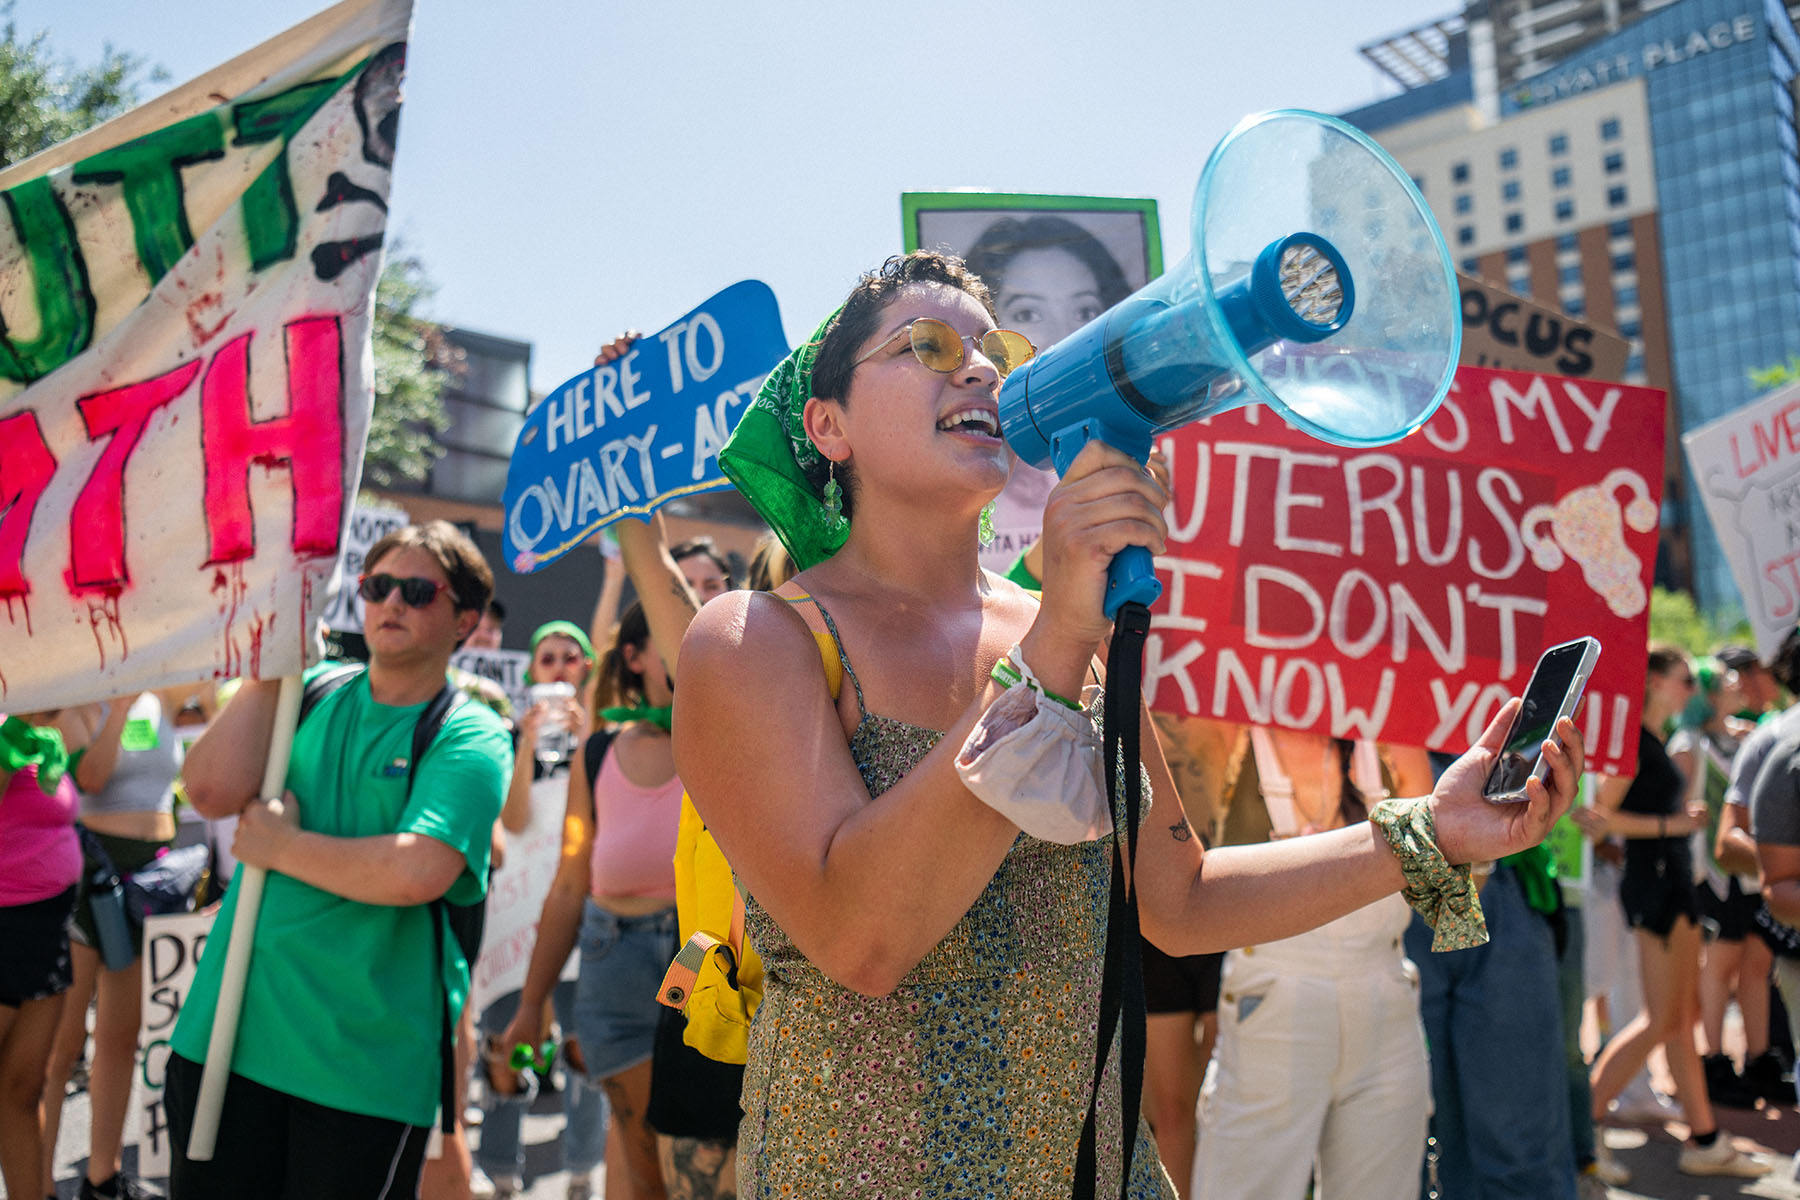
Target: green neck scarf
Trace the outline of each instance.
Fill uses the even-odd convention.
[[[827,512],[820,492],[808,481],[806,472],[823,460],[803,428],[803,408],[812,393],[812,375],[820,345],[842,310],[841,305],[799,346],[771,371],[718,456],[721,470],[778,535],[801,571],[829,558],[843,545],[848,533],[848,521]]]
[[[602,719],[609,722],[621,724],[634,721],[646,721],[667,732],[672,731],[672,705],[656,707],[645,705],[612,707],[604,708],[599,714]]]
[[[0,770],[15,773],[28,767],[37,766],[37,784],[45,794],[53,794],[67,770],[67,754],[60,732],[54,728],[33,726],[16,716],[9,716],[0,726]]]

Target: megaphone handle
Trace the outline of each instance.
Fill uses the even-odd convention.
[[[1104,604],[1104,611],[1109,619],[1116,619],[1119,609],[1128,603],[1136,602],[1148,608],[1161,596],[1162,588],[1155,574],[1153,555],[1147,548],[1131,546],[1114,555],[1108,571],[1108,587]]]
[[[1121,606],[1134,601],[1149,607],[1160,597],[1162,589],[1156,577],[1153,556],[1146,547],[1128,547],[1115,556],[1109,567],[1104,611],[1109,620],[1115,619]],[[1147,463],[1150,450],[1149,439],[1129,437],[1091,417],[1054,434],[1051,440],[1052,462],[1059,476],[1065,474],[1075,458],[1090,441],[1099,440],[1132,455],[1140,464]]]

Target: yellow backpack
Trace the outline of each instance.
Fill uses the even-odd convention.
[[[763,994],[763,970],[760,957],[744,941],[744,905],[729,864],[685,793],[682,802],[674,866],[679,927],[685,941],[661,982],[658,999],[663,1004],[683,1011],[687,1018],[683,1041],[715,1061],[739,1064],[746,1062],[749,1025]]]

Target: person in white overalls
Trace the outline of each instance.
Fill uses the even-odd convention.
[[[1218,1049],[1205,1095],[1193,1190],[1195,1200],[1302,1200],[1315,1177],[1317,1199],[1405,1196],[1416,1193],[1426,1142],[1431,1088],[1418,1004],[1417,973],[1402,949],[1411,909],[1397,896],[1390,896],[1306,934],[1231,951],[1225,961],[1218,1021]],[[1251,729],[1253,757],[1273,839],[1317,832],[1361,820],[1387,793],[1376,745],[1274,729]],[[1423,750],[1388,750],[1390,771],[1399,792],[1430,784],[1429,764]]]

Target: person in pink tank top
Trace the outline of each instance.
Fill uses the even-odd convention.
[[[579,943],[581,953],[574,1023],[588,1077],[602,1086],[610,1100],[634,1197],[657,1200],[665,1195],[654,1134],[644,1119],[650,1089],[652,1052],[658,1020],[657,986],[677,946],[673,860],[683,787],[675,773],[669,735],[672,687],[640,604],[626,609],[597,669],[597,726],[605,725],[577,750],[570,773],[562,858],[543,909],[517,1016],[502,1036],[503,1045],[540,1045],[544,1035],[543,1006],[571,949]]]
[[[72,978],[69,931],[82,859],[74,825],[79,797],[68,777],[65,743],[51,723],[56,713],[0,715],[0,1177],[9,1196],[44,1195],[42,1099],[49,1048]]]

